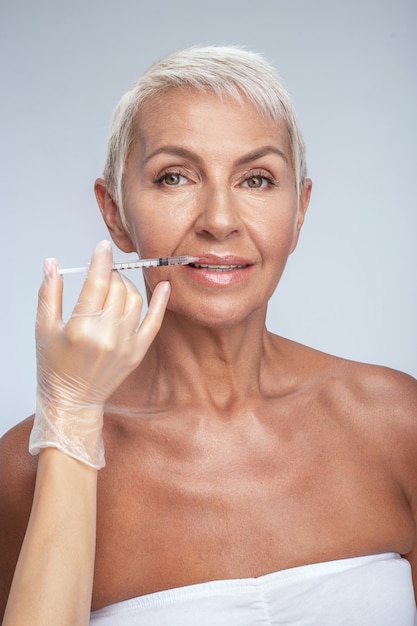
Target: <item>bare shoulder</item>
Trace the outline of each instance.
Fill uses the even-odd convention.
[[[370,409],[377,408],[380,416],[385,415],[387,418],[397,416],[398,418],[402,415],[404,419],[415,416],[417,393],[417,380],[408,374],[386,367],[361,363],[330,357],[331,370],[336,378],[340,376],[340,383],[343,383],[352,400],[363,404]]]
[[[408,374],[386,367],[353,362],[336,359],[329,374],[330,378],[335,378],[335,390],[343,400],[350,414],[367,423],[370,428],[375,428],[386,434],[390,434],[391,444],[401,441],[403,444],[414,439],[417,443],[417,380]]]
[[[381,418],[402,420],[405,426],[407,422],[411,428],[417,428],[417,380],[410,375],[384,366],[362,363],[334,356],[306,346],[285,340],[292,345],[292,359],[302,365],[302,369],[312,385],[323,389],[328,397],[346,403],[353,408],[362,408],[368,413],[375,410]]]
[[[368,431],[376,442],[379,438],[396,454],[401,449],[404,453],[408,452],[416,458],[417,432],[417,380],[410,375],[387,367],[357,362],[338,357],[286,340],[279,339],[279,352],[285,351],[286,355],[293,364],[293,371],[297,371],[298,384],[305,389],[309,389],[312,397],[316,399],[318,405],[336,418],[347,422],[365,436]]]
[[[337,359],[328,358],[324,379],[326,389],[325,394],[339,410],[345,425],[352,425],[358,446],[385,468],[397,487],[398,497],[398,507],[404,506],[409,512],[414,528],[414,539],[407,554],[403,554],[409,561],[411,565],[415,591],[417,597],[417,412],[417,381],[414,377],[402,372],[385,367],[370,365]]]
[[[358,364],[352,367],[352,381],[354,405],[358,410],[364,424],[368,425],[374,439],[383,451],[385,459],[415,512],[417,517],[417,380],[411,375],[388,368]]]
[[[38,460],[28,453],[29,436],[32,428],[33,418],[28,418],[15,426],[3,435],[0,439],[0,493],[1,497],[7,497],[9,492],[13,492],[16,487],[22,487],[24,483],[30,480],[34,480]]]
[[[368,434],[369,449],[373,452],[377,452],[397,485],[399,494],[409,510],[414,523],[414,542],[408,554],[404,554],[411,564],[416,597],[417,598],[417,423],[417,380],[411,376],[389,368],[352,364],[349,367],[350,395],[353,399],[352,408],[357,409],[361,422],[361,432]]]
[[[383,458],[406,490],[411,489],[417,500],[417,380],[411,375],[386,367],[357,362],[336,357],[307,348],[305,354],[306,369],[320,405],[326,409],[346,426],[352,429],[352,432]]]
[[[387,367],[357,362],[327,355],[323,355],[322,360],[324,376],[321,382],[325,395],[353,420],[364,428],[376,429],[382,434],[390,433],[391,443],[402,438],[417,437],[417,380],[410,375]]]
[[[3,613],[11,581],[30,513],[36,476],[37,458],[32,457],[28,451],[28,441],[33,419],[29,418],[14,427],[0,438],[0,578],[0,617]]]

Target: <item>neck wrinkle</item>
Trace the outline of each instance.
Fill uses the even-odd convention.
[[[165,398],[165,402],[175,405],[181,404],[190,399],[194,402],[208,403],[218,407],[225,407],[241,402],[250,396],[260,395],[260,374],[265,365],[266,355],[269,351],[270,337],[265,327],[264,316],[256,316],[232,328],[210,328],[200,326],[185,318],[178,320],[178,316],[167,315],[160,331],[138,371],[141,378],[140,385],[149,391],[148,400]]]

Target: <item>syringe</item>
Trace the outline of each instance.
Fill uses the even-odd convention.
[[[112,269],[117,270],[124,270],[141,268],[176,265],[184,265],[195,262],[200,260],[199,257],[187,256],[176,256],[172,257],[167,257],[147,259],[140,259],[132,261],[120,262],[115,263],[112,265]],[[67,274],[85,272],[89,270],[89,265],[86,266],[73,268],[58,268],[58,274]]]

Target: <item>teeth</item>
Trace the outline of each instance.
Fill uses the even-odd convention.
[[[203,268],[218,271],[224,271],[236,269],[240,269],[246,267],[245,265],[221,265],[201,264],[197,264],[193,263],[192,265],[197,268]]]

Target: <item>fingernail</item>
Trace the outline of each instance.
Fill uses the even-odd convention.
[[[96,249],[98,250],[102,250],[104,252],[109,252],[107,251],[111,250],[111,242],[108,240],[103,240],[97,245]]]
[[[46,258],[43,265],[43,270],[44,276],[46,280],[51,280],[56,274],[57,261],[53,258]]]
[[[169,295],[171,290],[170,283],[169,281],[161,281],[161,283],[158,283],[162,286],[160,288],[162,292],[165,296]]]

